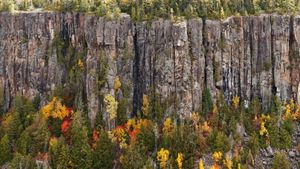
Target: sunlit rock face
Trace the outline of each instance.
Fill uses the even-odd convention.
[[[229,103],[233,96],[238,96],[243,100],[249,101],[255,97],[260,98],[265,108],[269,105],[273,94],[284,100],[292,97],[296,99],[300,98],[300,16],[265,15],[244,17],[231,17],[222,21],[198,19],[176,22],[161,19],[150,22],[135,22],[125,13],[119,19],[111,20],[87,14],[69,13],[41,12],[43,13],[17,13],[13,14],[5,13],[0,13],[0,86],[5,98],[5,110],[10,107],[12,97],[19,93],[32,98],[39,95],[45,103],[46,95],[59,87],[68,86],[71,82],[76,89],[76,99],[87,104],[88,116],[93,124],[97,113],[103,112],[103,95],[108,93],[125,102],[127,115],[133,115],[140,111],[143,95],[153,96],[166,110],[166,114],[175,112],[181,117],[189,116],[191,112],[196,111],[201,107],[202,93],[206,86],[215,100],[221,92],[225,94],[225,98]],[[77,72],[75,80],[71,69],[78,69],[77,64],[79,60],[83,62],[84,67]],[[114,81],[118,77],[122,85],[118,90],[114,89]]]

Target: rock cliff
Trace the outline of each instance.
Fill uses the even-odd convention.
[[[265,15],[241,17],[230,17],[223,21],[198,19],[176,22],[161,19],[150,22],[133,22],[130,17],[124,14],[119,19],[110,20],[92,15],[75,13],[68,13],[42,12],[40,13],[0,13],[0,88],[5,97],[5,110],[10,107],[12,97],[18,93],[20,93],[32,98],[38,95],[45,101],[46,95],[58,87],[72,84],[76,91],[76,98],[79,103],[87,103],[88,115],[93,123],[97,113],[103,109],[103,94],[110,93],[122,101],[127,108],[126,112],[135,114],[140,110],[143,95],[153,96],[169,113],[176,112],[181,116],[187,116],[193,111],[198,110],[201,105],[202,93],[206,86],[211,92],[214,99],[220,92],[224,93],[227,101],[237,94],[243,100],[248,101],[255,97],[260,98],[264,106],[270,104],[272,93],[284,100],[291,97],[300,100],[300,16]],[[119,90],[114,90],[114,82],[118,77],[122,85]],[[83,62],[82,70],[76,64],[81,61]]]

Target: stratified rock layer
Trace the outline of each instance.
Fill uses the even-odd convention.
[[[76,65],[79,60],[83,62],[84,66],[75,82],[78,95],[77,100],[87,101],[88,115],[93,125],[97,112],[103,112],[103,95],[109,93],[113,95],[127,107],[126,112],[134,115],[140,110],[143,95],[153,96],[157,102],[166,107],[166,114],[175,112],[181,117],[187,116],[201,107],[202,93],[206,86],[210,91],[215,100],[219,93],[224,93],[228,103],[233,96],[239,96],[244,100],[250,100],[255,97],[259,97],[266,108],[269,104],[273,93],[283,99],[291,98],[300,99],[300,16],[265,15],[245,17],[232,17],[222,21],[195,19],[179,22],[174,22],[160,19],[152,22],[133,22],[129,16],[124,14],[121,18],[114,20],[108,20],[97,16],[74,13],[46,13],[17,13],[13,14],[5,13],[0,13],[0,86],[5,98],[5,109],[9,108],[13,96],[20,93],[32,98],[39,94],[45,103],[45,96],[60,86],[67,86],[75,78],[70,73],[72,69],[79,69]],[[120,79],[121,89],[114,89],[115,79]]]

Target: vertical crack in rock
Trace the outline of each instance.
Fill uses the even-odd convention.
[[[140,82],[140,61],[140,47],[138,43],[139,40],[138,37],[140,33],[138,29],[139,27],[139,23],[138,23],[136,24],[135,25],[135,33],[133,37],[134,47],[134,52],[133,71],[133,83],[134,87],[133,96],[133,111],[131,116],[137,116],[137,111],[139,110],[140,106],[140,98],[141,100],[140,93],[140,87],[141,89]]]

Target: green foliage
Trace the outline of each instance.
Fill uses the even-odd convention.
[[[276,153],[272,164],[271,167],[271,169],[290,169],[291,167],[286,155],[283,153],[279,152],[277,153]]]
[[[13,101],[13,110],[14,112],[18,112],[19,116],[18,118],[19,118],[24,128],[25,128],[31,124],[33,119],[33,113],[37,111],[34,106],[32,102],[23,96],[19,95],[16,95]]]
[[[210,146],[212,152],[221,151],[221,152],[225,152],[229,151],[230,147],[230,142],[228,137],[223,132],[214,130],[211,134],[208,139],[208,142]]]
[[[88,135],[87,128],[84,124],[84,122],[81,116],[80,112],[75,112],[74,115],[72,124],[70,128],[70,151],[72,163],[73,164],[75,168],[87,169],[91,168],[92,161],[91,160],[91,149],[88,143]]]
[[[16,140],[20,135],[23,129],[23,127],[22,123],[20,119],[20,113],[18,112],[16,112],[12,114],[12,118],[9,124],[9,127],[7,133],[11,141],[12,140]]]
[[[117,125],[121,125],[125,123],[127,120],[127,108],[129,104],[127,100],[128,99],[123,98],[125,99],[122,99],[119,103],[117,111],[117,115],[116,119]]]
[[[132,146],[128,148],[124,154],[122,159],[121,162],[121,168],[126,169],[139,169],[143,168],[144,164],[145,166],[147,161],[147,157],[144,153],[144,152],[139,149],[141,147],[136,146]]]
[[[250,138],[249,141],[248,146],[251,151],[255,155],[259,153],[259,149],[260,147],[258,135],[255,133],[253,133]]]
[[[13,0],[4,0],[6,1],[1,1],[0,4],[0,12],[3,11],[8,11],[12,12],[14,9],[14,7],[15,5]]]
[[[0,166],[4,164],[9,161],[12,157],[12,155],[9,139],[8,135],[4,135],[1,139],[0,144]]]
[[[155,134],[153,130],[153,125],[148,125],[150,126],[141,126],[140,132],[138,133],[137,138],[135,144],[142,148],[144,151],[145,152],[150,152],[154,150],[155,148]]]
[[[32,0],[32,3],[35,8],[41,8],[47,6],[49,1],[47,0]]]
[[[68,146],[65,142],[64,138],[62,137],[61,137],[58,139],[55,138],[51,141],[49,150],[50,154],[50,163],[52,168],[58,168],[63,169],[68,168],[72,168],[72,165],[70,157],[70,151]]]
[[[41,115],[37,115],[34,120],[33,124],[32,124],[26,129],[28,132],[31,139],[29,143],[32,142],[32,144],[30,144],[29,153],[33,156],[39,153],[39,152],[44,153],[42,152],[47,152],[48,148],[48,141],[50,137],[50,132],[49,132],[46,120],[41,117]],[[26,137],[25,135],[24,137]]]
[[[269,131],[270,139],[270,143],[272,147],[278,148],[282,149],[289,148],[292,146],[292,135],[286,130],[282,128],[278,127],[275,124],[274,126],[270,126],[268,130]]]
[[[145,1],[115,0],[63,0],[56,1],[38,0],[32,0],[33,7],[38,8],[42,7],[48,10],[67,12],[73,11],[78,12],[94,12],[100,16],[104,16],[109,19],[118,18],[121,12],[130,14],[134,20],[138,21],[155,19],[160,17],[170,19],[174,19],[176,20],[184,17],[187,19],[197,17],[206,17],[215,19],[218,18],[223,19],[226,17],[234,15],[239,15],[258,14],[262,12],[267,12],[290,13],[299,11],[299,4],[298,0],[224,0],[220,1],[198,0],[149,0]],[[7,0],[0,3],[0,11],[12,11],[15,7],[19,10],[26,10],[30,9],[31,5],[28,0]]]
[[[114,150],[114,146],[109,137],[106,131],[101,131],[100,134],[99,139],[96,143],[96,147],[92,155],[93,159],[92,168],[113,168],[113,164],[115,155]]]
[[[213,108],[213,103],[211,94],[208,88],[205,88],[202,95],[202,111],[203,115],[202,113],[203,116],[207,115],[207,113],[212,112]]]
[[[163,141],[161,145],[161,147],[167,147],[170,152],[172,157],[177,157],[177,154],[180,153],[184,154],[184,165],[183,163],[184,168],[190,168],[193,166],[195,158],[195,154],[197,154],[197,151],[199,147],[198,142],[197,143],[198,138],[196,134],[192,125],[186,124],[185,125],[181,124],[182,125],[178,125],[175,129],[175,132],[170,136],[164,136]]]
[[[30,155],[23,155],[19,153],[16,153],[15,157],[13,159],[9,165],[9,169],[30,169],[37,168],[35,161],[35,159],[34,161]]]
[[[17,144],[17,148],[18,152],[24,155],[28,154],[30,151],[31,146],[33,146],[31,137],[30,136],[27,130],[24,130],[19,138],[18,137]]]

